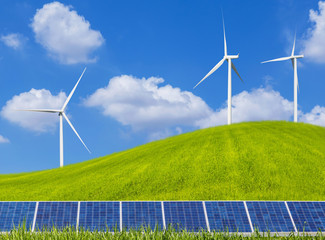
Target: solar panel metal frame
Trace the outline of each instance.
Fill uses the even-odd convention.
[[[251,219],[250,214],[248,210],[246,201],[243,201],[245,209],[245,211],[246,211],[250,226],[251,230],[251,232],[254,232],[254,230]]]
[[[36,205],[34,215],[33,223],[32,228],[32,232],[34,232],[35,228],[36,220],[38,209],[39,202],[36,202]]]

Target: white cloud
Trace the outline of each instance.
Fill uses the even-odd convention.
[[[299,117],[299,121],[300,121],[312,124],[321,126],[325,126],[325,107],[320,107],[322,106],[316,105],[309,113],[303,114]]]
[[[50,131],[54,130],[59,119],[56,114],[32,112],[17,111],[15,110],[22,109],[60,109],[67,97],[65,93],[61,92],[57,95],[52,95],[50,91],[45,89],[37,90],[32,88],[29,92],[25,92],[15,96],[7,102],[5,106],[2,108],[1,113],[2,117],[3,117],[9,121],[29,130],[37,132],[43,132]]]
[[[170,136],[175,135],[175,132],[168,130],[170,129],[165,129],[161,131],[159,131],[151,132],[148,137],[149,142],[150,141],[153,141],[166,138]]]
[[[195,122],[210,115],[212,111],[202,99],[187,91],[182,91],[178,88],[175,88],[170,85],[157,86],[165,81],[161,78],[151,77],[147,79],[143,78],[139,79],[132,76],[123,75],[111,79],[108,86],[99,89],[85,100],[85,105],[91,107],[99,107],[104,114],[112,117],[124,125],[130,125],[135,130],[149,129],[155,131],[160,130],[153,138],[159,135],[169,135],[170,130],[168,128],[181,125],[184,126],[194,126]]]
[[[310,61],[312,61],[320,63],[325,63],[325,43],[324,45],[325,39],[325,2],[319,1],[318,5],[319,7],[319,11],[315,11],[311,9],[309,13],[309,20],[313,23],[312,27],[308,29],[307,34],[307,38],[304,42],[304,46],[303,53],[304,53],[306,57],[308,57]]]
[[[72,10],[71,7],[58,2],[53,2],[44,5],[40,10],[39,8],[33,18],[31,26],[35,34],[36,41],[39,43],[48,51],[49,55],[58,60],[64,64],[70,64],[92,62],[96,60],[96,58],[92,58],[90,54],[104,43],[104,39],[99,31],[92,30],[90,27],[90,23],[82,16],[78,15],[76,11]]]
[[[279,92],[275,91],[269,87],[267,88],[262,88],[254,89],[250,92],[244,91],[232,97],[232,118],[233,122],[259,121],[264,120],[289,120],[293,113],[293,103],[282,97]],[[204,128],[212,126],[221,125],[227,124],[227,107],[225,103],[223,108],[217,110],[213,113],[207,118],[199,120],[197,124],[200,128]]]
[[[0,144],[3,143],[9,143],[10,142],[9,139],[6,138],[1,135],[0,136]]]
[[[97,90],[84,101],[84,104],[89,107],[97,107],[101,109],[102,113],[115,119],[124,125],[131,126],[133,130],[139,131],[140,130],[147,131],[149,140],[155,140],[182,133],[182,128],[186,126],[192,128],[204,128],[214,126],[227,124],[227,101],[225,101],[222,107],[214,111],[199,97],[190,92],[181,90],[170,85],[158,86],[165,81],[161,78],[151,77],[147,79],[144,78],[140,79],[130,76],[124,75],[112,78],[107,86]],[[285,120],[290,121],[293,117],[293,102],[286,99],[277,91],[268,86],[248,91],[244,91],[232,97],[232,119],[234,123],[240,122],[270,120]],[[325,107],[316,106],[310,113],[304,113],[299,110],[299,120],[308,123],[325,126]]]
[[[20,48],[21,48],[22,44],[23,38],[20,34],[14,33],[13,33],[6,35],[2,35],[0,39],[5,45],[12,48],[16,50]]]

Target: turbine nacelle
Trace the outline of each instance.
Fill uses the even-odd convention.
[[[294,55],[296,56],[292,56],[292,58],[297,58],[295,59],[304,58],[304,55]]]
[[[239,54],[237,55],[229,55],[223,57],[226,59],[238,59],[239,58]]]

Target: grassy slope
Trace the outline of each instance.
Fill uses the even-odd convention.
[[[276,122],[255,122],[237,124],[200,130],[154,142],[126,151],[81,163],[67,166],[62,169],[58,169],[22,174],[0,175],[0,200],[250,200],[325,200],[325,128],[300,123]]]

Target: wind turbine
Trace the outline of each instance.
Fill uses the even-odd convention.
[[[224,43],[224,56],[210,71],[194,88],[195,88],[209,76],[213,73],[223,64],[226,59],[228,63],[228,124],[229,126],[232,122],[232,85],[231,74],[231,70],[232,68],[241,80],[243,83],[243,81],[233,63],[232,64],[232,59],[236,59],[239,58],[239,54],[237,55],[228,55],[227,52],[227,48],[225,31],[224,20],[223,21]]]
[[[297,108],[297,100],[298,94],[297,96],[297,91],[299,87],[298,83],[297,66],[297,60],[298,58],[302,58],[305,56],[303,55],[296,55],[294,54],[295,48],[296,35],[295,34],[294,42],[292,50],[291,56],[287,57],[284,57],[266,61],[262,62],[263,63],[281,61],[283,61],[291,59],[293,68],[294,70],[294,122],[297,122],[298,109]]]
[[[60,120],[60,167],[63,167],[63,159],[64,161],[63,152],[63,118],[65,118],[65,119],[68,123],[77,136],[89,153],[91,153],[77,132],[65,113],[65,110],[67,106],[79,83],[86,69],[85,67],[79,79],[74,87],[70,93],[68,97],[64,103],[62,108],[60,110],[52,109],[23,109],[18,111],[22,111],[38,112],[49,113],[58,113]]]

